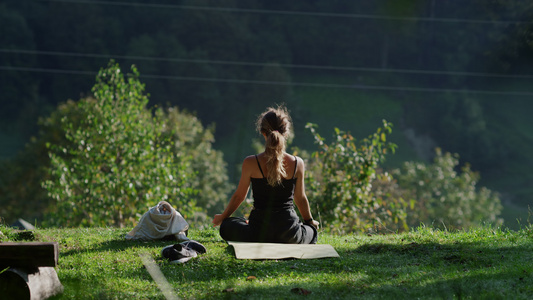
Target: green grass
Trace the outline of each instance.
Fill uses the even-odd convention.
[[[422,227],[407,233],[384,235],[349,235],[341,236],[320,234],[319,243],[332,244],[341,257],[311,260],[236,260],[232,251],[220,237],[215,229],[190,230],[189,237],[204,244],[209,252],[182,264],[170,264],[161,257],[160,252],[163,247],[172,243],[163,241],[145,242],[126,241],[123,237],[128,230],[108,228],[86,229],[37,229],[35,233],[37,241],[57,241],[60,246],[59,264],[56,270],[65,290],[57,299],[164,299],[163,295],[143,265],[139,255],[146,253],[153,258],[172,287],[177,296],[183,299],[297,299],[304,297],[311,299],[459,299],[463,298],[484,299],[531,299],[533,295],[533,228],[529,226],[518,231],[484,228],[452,232],[435,230]],[[13,239],[14,233],[2,226],[3,240]],[[312,292],[305,296],[291,292],[296,287]],[[256,276],[251,281],[248,276]]]

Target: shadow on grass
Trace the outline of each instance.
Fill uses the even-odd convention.
[[[416,242],[399,244],[347,242],[335,248],[341,257],[306,260],[289,259],[283,260],[239,260],[235,258],[234,250],[213,233],[206,236],[194,236],[190,237],[205,245],[209,252],[183,264],[169,264],[157,254],[159,250],[176,241],[131,241],[117,237],[85,247],[61,251],[60,256],[66,257],[83,253],[88,253],[96,258],[103,252],[134,251],[150,251],[164,275],[173,286],[186,286],[191,283],[203,283],[220,282],[225,285],[214,292],[213,297],[247,298],[262,295],[277,298],[286,298],[296,296],[290,289],[299,287],[312,292],[311,297],[330,297],[334,295],[340,298],[360,297],[395,298],[459,298],[463,297],[478,298],[501,298],[501,294],[515,298],[527,298],[520,295],[533,295],[533,245],[501,246],[484,243],[466,243],[444,244],[433,242]],[[150,281],[149,275],[140,264],[123,269],[116,276],[123,278],[139,278]],[[76,273],[62,273],[61,281],[68,286],[75,286],[81,282]],[[83,268],[84,259],[66,261],[65,270]],[[232,293],[222,293],[224,287],[236,287]],[[257,282],[249,282],[245,279],[252,274],[257,278]],[[118,259],[112,263],[123,264],[132,262]],[[98,274],[85,274],[91,278],[99,279]],[[518,297],[509,296],[510,291],[517,292]],[[268,279],[265,284],[260,283],[262,279]],[[98,272],[97,266],[93,266],[94,272]]]
[[[377,244],[364,244],[354,249],[338,250],[340,258],[328,258],[313,260],[243,261],[232,258],[199,262],[199,269],[215,270],[210,277],[197,276],[193,280],[233,280],[246,278],[246,275],[253,275],[259,279],[264,278],[281,277],[280,283],[275,287],[259,284],[236,287],[233,296],[237,298],[245,298],[260,295],[283,298],[295,296],[291,291],[294,287],[310,291],[313,297],[331,297],[348,298],[352,297],[403,298],[407,299],[420,298],[464,298],[501,299],[508,298],[527,299],[533,296],[533,262],[532,247],[523,246],[509,247],[495,247],[470,243],[460,243],[452,245],[446,245],[435,243],[412,243],[403,245]],[[289,284],[297,277],[296,284]]]
[[[492,275],[482,274],[470,274],[455,278],[434,280],[434,274],[428,274],[412,281],[399,279],[393,280],[381,280],[372,278],[360,279],[346,279],[340,278],[333,282],[309,282],[286,284],[272,287],[258,284],[235,288],[232,292],[232,298],[254,298],[259,296],[264,297],[285,299],[299,295],[304,295],[315,298],[355,299],[359,298],[382,299],[460,299],[464,298],[479,299],[530,299],[533,292],[531,279],[527,280],[516,278],[514,273],[501,271]],[[225,294],[221,292],[221,297]]]
[[[60,251],[61,256],[68,256],[77,254],[81,252],[95,252],[102,251],[100,252],[111,251],[124,251],[129,250],[133,248],[139,247],[148,248],[162,248],[166,246],[178,243],[180,242],[175,239],[170,237],[162,239],[149,241],[133,240],[128,240],[123,236],[119,237],[108,240],[101,242],[99,242],[87,247],[83,247],[83,249],[75,249],[67,248],[66,250]],[[205,236],[189,236],[190,239],[194,240],[203,244],[208,243],[214,241],[210,233]]]
[[[533,273],[531,255],[533,249],[524,246],[510,247],[489,247],[466,243],[451,245],[444,245],[436,243],[412,243],[404,245],[372,244],[364,244],[354,249],[338,249],[340,258],[328,258],[309,260],[298,260],[294,259],[280,260],[239,260],[235,258],[232,247],[227,247],[221,257],[209,257],[209,253],[200,260],[191,260],[191,272],[187,277],[192,278],[196,281],[209,281],[215,279],[241,278],[246,274],[262,277],[269,277],[282,276],[286,274],[308,275],[318,273],[339,275],[339,278],[348,273],[360,273],[374,281],[398,277],[400,273],[417,271],[435,273],[431,275],[438,277],[438,271],[455,274],[460,277],[479,271],[487,274],[516,273],[516,269],[524,263],[528,266],[527,277]],[[210,270],[207,272],[197,272],[198,269]],[[187,272],[188,268],[184,265],[183,272]]]
[[[60,251],[60,256],[65,257],[81,253],[94,252],[119,251],[125,251],[134,248],[142,247],[145,248],[161,248],[168,245],[174,243],[170,241],[130,241],[122,239],[117,239],[115,240],[111,240],[99,243],[89,247],[83,247],[83,249],[71,249]],[[177,241],[173,242],[177,244]]]

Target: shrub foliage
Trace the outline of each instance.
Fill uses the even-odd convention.
[[[405,162],[401,168],[393,171],[394,176],[398,182],[399,194],[406,199],[411,199],[411,204],[408,211],[408,222],[410,226],[417,226],[423,223],[437,227],[458,228],[463,228],[487,223],[499,225],[503,221],[497,217],[503,209],[498,194],[485,187],[478,187],[477,184],[480,178],[479,174],[471,170],[470,166],[467,164],[459,168],[459,154],[444,153],[438,148],[433,163],[429,164],[420,162]]]
[[[162,200],[166,200],[173,204],[186,217],[199,210],[195,202],[193,184],[196,174],[192,168],[190,151],[182,151],[180,146],[173,138],[178,129],[169,117],[179,118],[176,112],[159,109],[154,112],[147,108],[148,98],[144,91],[144,85],[138,80],[139,74],[134,66],[131,74],[126,78],[117,64],[111,61],[107,68],[101,70],[98,75],[96,84],[92,90],[94,96],[80,100],[74,110],[62,116],[60,126],[66,137],[66,143],[48,144],[50,157],[49,180],[43,182],[49,196],[56,202],[52,217],[48,220],[51,225],[82,226],[102,226],[107,225],[118,226],[131,225],[149,207]],[[187,130],[203,131],[203,128],[197,128],[199,124],[193,122]]]
[[[378,128],[376,132],[361,141],[357,142],[353,136],[336,128],[331,143],[327,144],[324,138],[319,135],[314,124],[307,125],[320,149],[314,152],[308,160],[307,187],[309,197],[316,206],[323,226],[326,230],[342,232],[377,230],[379,227],[404,223],[406,203],[400,197],[386,202],[380,194],[375,192],[372,187],[374,182],[378,180],[391,180],[389,173],[378,174],[377,170],[380,164],[389,152],[394,152],[396,145],[387,141],[387,137],[392,131],[392,124],[383,120],[383,126]]]
[[[485,223],[501,225],[502,221],[498,216],[503,208],[498,194],[485,187],[477,187],[480,176],[467,164],[459,168],[459,155],[447,153],[443,154],[438,148],[433,163],[429,164],[421,162],[405,162],[401,168],[386,172],[380,166],[388,152],[394,152],[396,145],[387,141],[387,136],[391,133],[392,125],[383,120],[383,125],[373,134],[357,143],[351,135],[336,128],[331,143],[327,144],[317,132],[314,124],[307,124],[319,147],[311,156],[303,154],[308,162],[307,183],[308,194],[321,219],[322,225],[327,231],[343,233],[357,231],[394,232],[416,227],[422,223],[428,225],[441,228],[455,229],[476,226]]]
[[[205,128],[200,121],[195,115],[181,111],[175,107],[170,107],[166,109],[156,109],[156,115],[160,117],[164,122],[164,126],[161,127],[162,135],[172,142],[172,150],[177,157],[189,157],[189,168],[194,172],[193,176],[189,176],[188,185],[197,192],[194,197],[197,206],[210,215],[215,213],[224,209],[224,205],[227,201],[227,197],[233,187],[229,182],[227,170],[227,164],[224,160],[223,154],[221,151],[213,149],[214,137],[214,126]],[[203,213],[204,218],[209,217]]]
[[[208,212],[220,210],[231,188],[228,180],[227,165],[221,152],[212,148],[214,126],[204,127],[195,115],[174,107],[147,109],[148,98],[144,93],[144,86],[138,79],[138,73],[135,68],[128,79],[113,62],[99,74],[91,97],[59,104],[49,116],[39,120],[39,133],[15,159],[0,164],[7,172],[0,174],[0,218],[9,223],[21,218],[46,225],[79,226],[128,225],[149,207],[161,200],[167,200],[191,221],[204,221]]]
[[[0,217],[23,216],[29,206],[34,207],[31,217],[39,218],[35,211],[52,214],[44,224],[67,226],[120,226],[131,225],[151,206],[162,200],[170,201],[187,219],[205,220],[206,212],[220,211],[231,188],[221,152],[213,149],[213,127],[204,128],[196,116],[171,107],[147,109],[148,99],[136,68],[132,66],[132,74],[125,76],[112,60],[108,66],[100,71],[91,97],[62,104],[47,118],[41,120],[41,133],[18,159],[2,165],[11,173],[21,176],[1,176],[0,181],[1,200]],[[383,120],[383,125],[368,137],[358,141],[351,135],[336,128],[329,144],[317,131],[317,125],[311,123],[306,126],[314,137],[318,150],[309,155],[302,153],[307,162],[307,192],[324,228],[328,231],[342,233],[360,231],[404,230],[422,223],[455,228],[462,228],[486,222],[500,224],[499,214],[502,208],[498,194],[477,185],[480,176],[466,165],[459,169],[459,156],[438,151],[433,163],[409,162],[390,173],[381,170],[380,166],[387,154],[395,152],[396,145],[386,140],[392,131],[392,124]],[[49,157],[39,155],[46,146]],[[41,179],[46,192],[37,186]],[[26,200],[26,206],[19,205],[19,200]]]

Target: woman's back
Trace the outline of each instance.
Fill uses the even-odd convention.
[[[256,159],[258,168],[261,174],[261,178],[251,178],[253,196],[254,200],[254,209],[258,209],[263,210],[268,209],[273,210],[288,209],[292,209],[293,207],[294,192],[296,184],[296,180],[295,176],[297,167],[297,160],[295,156],[287,155],[291,160],[287,162],[294,164],[293,172],[286,172],[293,175],[288,179],[284,178],[280,184],[273,186],[270,185],[264,175],[263,169],[266,165],[261,166],[259,157],[256,154],[255,159]]]
[[[247,158],[255,160],[258,167],[254,168],[251,174],[251,178],[266,178],[269,170],[267,166],[267,158],[264,152],[259,154],[250,156]],[[290,179],[294,178],[295,171],[297,166],[297,161],[296,157],[287,153],[284,153],[283,160],[283,165],[287,175],[284,179]]]

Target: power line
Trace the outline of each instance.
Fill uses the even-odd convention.
[[[56,69],[44,68],[22,67],[4,66],[0,66],[0,70],[11,71],[20,71],[27,72],[46,73],[64,74],[77,75],[91,75],[96,76],[97,72],[84,71],[74,70],[66,70]]]
[[[178,58],[169,58],[138,56],[114,55],[110,55],[90,53],[80,53],[56,51],[25,50],[23,49],[0,49],[0,52],[9,53],[34,54],[39,55],[59,56],[82,57],[100,58],[111,59],[111,58],[122,59],[152,61],[162,61],[184,63],[201,63],[227,65],[249,66],[258,67],[279,66],[284,68],[299,69],[310,69],[340,71],[357,71],[387,73],[395,73],[433,75],[459,76],[478,77],[509,78],[520,79],[533,79],[533,75],[520,75],[500,74],[480,72],[441,71],[424,70],[416,69],[401,69],[358,67],[325,66],[270,63],[233,61],[217,60],[194,59]]]
[[[452,18],[418,17],[397,17],[381,15],[361,14],[334,13],[322,12],[292,11],[277,10],[257,9],[240,8],[218,7],[197,6],[168,4],[144,3],[132,2],[110,1],[76,0],[39,0],[47,2],[57,2],[81,4],[93,4],[119,6],[141,7],[154,8],[193,10],[232,13],[246,13],[265,14],[292,15],[301,16],[324,17],[363,19],[371,19],[395,21],[414,22],[420,21],[425,22],[458,23],[489,24],[501,24],[505,25],[516,24],[526,24],[531,22],[508,20],[475,20]]]
[[[431,88],[409,87],[379,86],[360,85],[356,84],[352,85],[340,84],[318,83],[294,82],[269,81],[240,79],[216,78],[196,77],[176,76],[158,75],[148,74],[142,75],[141,73],[140,78],[176,80],[185,81],[216,82],[223,83],[246,84],[276,85],[302,87],[327,88],[355,89],[362,90],[387,91],[410,92],[448,93],[456,93],[477,94],[490,95],[513,96],[533,96],[533,92],[506,92],[483,90],[440,89]],[[96,75],[97,72],[40,68],[17,67],[7,66],[0,66],[0,70],[45,73],[49,73],[73,75]]]

